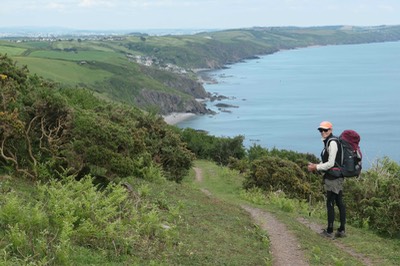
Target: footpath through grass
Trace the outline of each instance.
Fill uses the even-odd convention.
[[[179,185],[171,183],[165,184],[161,187],[153,184],[151,189],[156,197],[167,205],[175,204],[179,206],[180,219],[177,224],[178,228],[177,232],[179,241],[167,257],[168,265],[267,265],[270,260],[268,246],[268,239],[265,233],[255,226],[247,213],[237,205],[214,197],[210,197],[197,188],[192,186],[192,180]],[[189,178],[194,181],[194,171]]]
[[[298,221],[298,218],[304,218],[314,223],[320,224],[322,229],[325,225],[325,211],[323,203],[318,206],[312,206],[311,210],[307,203],[287,199],[280,196],[273,196],[268,199],[260,199],[261,196],[256,194],[244,196],[244,192],[241,186],[244,177],[238,173],[206,161],[197,161],[195,166],[202,169],[203,179],[201,183],[192,183],[200,189],[207,189],[217,199],[237,204],[251,204],[243,198],[251,199],[259,204],[252,204],[252,206],[265,210],[273,214],[282,222],[296,235],[304,252],[306,257],[311,265],[400,265],[400,256],[398,251],[400,247],[400,240],[380,236],[366,229],[359,229],[347,224],[347,229],[348,237],[340,239],[332,240],[323,238],[303,224]]]
[[[8,245],[5,231],[0,231],[0,265],[25,265],[24,262],[29,261],[31,265],[239,265],[268,265],[269,258],[268,239],[265,234],[256,227],[246,212],[237,205],[213,197],[209,197],[197,188],[192,186],[193,182],[186,182],[182,184],[167,181],[150,183],[136,178],[131,184],[133,189],[141,192],[134,192],[135,204],[141,205],[138,210],[140,228],[134,227],[130,230],[146,229],[153,230],[152,226],[158,225],[158,219],[169,222],[164,225],[172,231],[167,238],[162,238],[157,234],[163,231],[156,230],[147,241],[155,243],[146,245],[146,238],[137,238],[143,245],[139,248],[132,247],[130,251],[121,255],[113,254],[112,250],[107,250],[103,252],[85,245],[80,245],[71,239],[70,243],[74,255],[68,258],[65,264],[55,263],[50,260],[48,264],[34,258],[22,258],[18,256],[13,258]],[[11,189],[29,206],[35,206],[37,191],[35,183],[24,180],[2,175],[0,170],[0,191],[1,203],[7,202],[5,198],[10,196]],[[149,208],[156,212],[147,214],[140,208]],[[63,206],[67,199],[63,198],[59,203]],[[194,176],[193,172],[188,179],[192,180]],[[0,203],[0,210],[5,206]],[[93,244],[100,240],[93,239]],[[143,204],[144,200],[151,204]],[[165,219],[159,218],[165,214]],[[3,210],[2,215],[7,213]]]
[[[194,170],[180,185],[173,182],[153,183],[137,180],[131,184],[134,189],[141,187],[140,191],[148,191],[141,198],[156,206],[155,210],[165,210],[165,214],[176,218],[171,222],[172,232],[165,241],[155,241],[156,245],[148,245],[149,249],[133,249],[130,253],[123,256],[108,256],[104,253],[86,246],[73,246],[74,254],[69,265],[262,265],[271,265],[272,258],[268,233],[260,229],[252,220],[249,214],[239,206],[246,204],[271,213],[279,220],[296,236],[310,265],[400,265],[399,251],[400,243],[399,239],[390,239],[375,234],[368,230],[347,226],[348,237],[332,241],[321,237],[298,220],[302,218],[314,223],[325,224],[324,207],[314,206],[309,217],[307,203],[290,200],[280,196],[274,196],[267,199],[260,193],[245,193],[242,189],[243,176],[236,172],[207,161],[196,161],[195,166],[202,169],[202,182],[196,182]],[[0,181],[0,194],[6,198],[11,189],[26,200],[27,204],[33,203],[35,198],[35,187],[32,183],[17,179],[2,177]],[[144,225],[158,224],[150,219],[160,219],[150,214],[147,220],[139,220]],[[351,249],[354,253],[362,254],[368,261],[350,254],[345,249]],[[0,232],[0,243],[4,244],[4,232]],[[1,250],[0,261],[4,261],[5,251]],[[205,188],[211,195],[204,193]],[[39,261],[33,265],[41,265]]]

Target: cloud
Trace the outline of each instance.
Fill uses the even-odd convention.
[[[128,2],[131,7],[148,8],[152,8],[173,7],[192,6],[196,5],[205,4],[211,2],[206,0],[201,1],[197,1],[191,0],[192,1],[182,0],[132,0]]]
[[[65,7],[65,4],[57,2],[51,2],[47,4],[46,7],[46,8],[50,9],[54,9],[59,10],[65,9],[66,5]]]
[[[115,2],[120,2],[118,1],[114,1],[108,0],[110,1],[104,0],[80,0],[78,5],[81,7],[95,7],[99,6],[104,7],[111,7],[115,6]]]
[[[396,12],[396,8],[392,5],[379,5],[378,8],[384,11],[391,12]]]

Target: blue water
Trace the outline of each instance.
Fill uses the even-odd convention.
[[[192,119],[181,122],[177,125],[182,128],[188,127],[206,130],[212,135],[230,137],[241,135],[245,137],[245,146],[249,147],[255,143],[267,148],[285,149],[314,154],[318,156],[322,148],[321,138],[317,128],[321,120],[330,120],[334,126],[334,134],[339,135],[344,129],[354,129],[361,134],[361,147],[364,157],[364,166],[368,166],[378,158],[388,156],[396,162],[400,162],[400,42],[314,47],[283,51],[256,59],[233,65],[228,69],[210,72],[219,84],[205,84],[205,89],[209,92],[231,97],[220,102],[237,106],[239,108],[229,108],[230,113],[219,111],[215,106],[216,102],[208,102],[208,108],[218,111],[216,115],[197,116]]]

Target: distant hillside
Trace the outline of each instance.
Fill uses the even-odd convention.
[[[0,54],[7,54],[21,65],[27,65],[31,72],[68,86],[89,88],[102,98],[114,101],[128,103],[143,109],[151,109],[163,114],[178,112],[209,113],[204,105],[198,102],[196,98],[205,99],[209,96],[197,79],[196,71],[200,69],[216,69],[260,55],[270,54],[283,49],[291,49],[316,45],[332,45],[395,41],[400,40],[400,26],[354,27],[350,26],[304,27],[265,27],[207,32],[190,35],[147,36],[134,33],[120,36],[93,36],[45,38],[15,38],[11,41],[0,41]]]

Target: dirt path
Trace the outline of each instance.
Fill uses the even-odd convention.
[[[278,220],[270,213],[260,209],[251,207],[243,204],[241,207],[248,212],[259,226],[268,233],[270,239],[272,259],[272,265],[276,266],[305,265],[309,265],[305,259],[305,257],[295,236],[287,229],[286,225],[282,223]],[[348,255],[357,259],[366,266],[380,265],[381,262],[372,260],[368,257],[355,251],[338,240],[332,240],[333,244],[344,252],[348,254]],[[301,223],[312,231],[318,234],[320,233],[323,226],[320,225],[303,218],[298,218],[297,221]],[[196,174],[196,181],[200,183],[203,181],[202,169],[195,167],[194,170]],[[212,195],[209,190],[203,188],[201,191],[211,197]]]
[[[277,266],[286,266],[297,265],[295,266],[309,265],[306,261],[303,253],[301,250],[296,238],[287,229],[285,225],[277,220],[274,216],[269,213],[259,209],[244,205],[240,206],[249,213],[257,224],[264,230],[268,232],[271,246],[272,261],[272,265]],[[196,174],[196,182],[202,182],[203,178],[201,169],[195,167],[194,170]],[[203,192],[209,196],[212,194],[206,189],[202,189]]]
[[[272,264],[278,266],[287,266],[294,265],[298,266],[305,265],[309,265],[306,261],[303,252],[302,252],[295,236],[288,230],[284,224],[280,222],[271,214],[262,210],[244,205],[240,206],[250,213],[255,222],[264,230],[268,233],[271,245]]]
[[[196,174],[196,178],[195,176],[197,182],[201,183],[203,180],[202,170],[200,168],[194,167],[196,168],[193,168]],[[207,196],[211,196],[210,190],[209,192],[207,189],[202,188],[201,191],[207,195]]]

